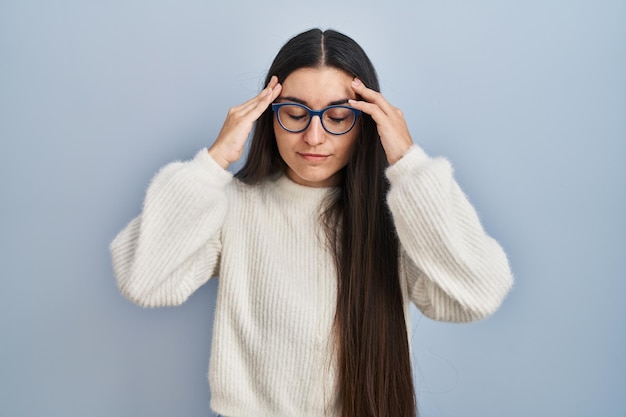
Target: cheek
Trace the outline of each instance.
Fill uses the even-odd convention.
[[[350,133],[350,137],[343,138],[346,140],[341,143],[341,150],[344,155],[344,158],[346,162],[350,159],[357,145],[358,137],[358,132],[354,132],[354,134]]]

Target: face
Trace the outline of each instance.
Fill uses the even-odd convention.
[[[306,130],[298,133],[292,133],[283,129],[274,116],[274,130],[280,155],[287,165],[287,176],[293,181],[304,186],[319,187],[336,186],[340,180],[340,170],[345,167],[352,153],[358,134],[358,125],[344,135],[332,135],[324,130],[319,117],[314,116]],[[277,102],[295,102],[303,104],[313,110],[320,110],[332,104],[344,103],[357,97],[351,87],[352,76],[341,70],[329,67],[301,68],[291,73],[282,83],[282,90]]]

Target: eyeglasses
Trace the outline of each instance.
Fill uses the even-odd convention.
[[[355,126],[357,118],[361,112],[354,108],[342,105],[332,105],[318,111],[312,110],[306,106],[298,103],[272,103],[272,109],[275,113],[280,126],[285,130],[292,133],[298,133],[307,129],[311,122],[313,116],[318,116],[325,131],[333,135],[342,135],[348,133]]]

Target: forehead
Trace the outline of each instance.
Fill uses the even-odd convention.
[[[282,87],[281,97],[288,97],[295,98],[303,102],[308,106],[314,108],[321,108],[331,103],[350,98],[355,98],[355,94],[351,87],[352,76],[346,72],[335,68],[325,66],[318,68],[302,68],[293,72],[282,82],[283,88]]]

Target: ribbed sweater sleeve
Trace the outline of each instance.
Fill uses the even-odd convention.
[[[406,280],[409,297],[425,315],[436,320],[462,322],[481,319],[495,312],[512,286],[513,280],[506,255],[500,245],[485,232],[474,209],[454,179],[451,164],[443,158],[430,158],[415,144],[403,158],[387,169],[386,173],[391,185],[388,195],[388,204],[392,213],[401,244],[401,272]]]
[[[217,272],[221,248],[220,239],[220,228],[224,221],[228,206],[224,188],[232,179],[232,175],[218,166],[204,148],[192,161],[171,163],[160,170],[149,184],[141,214],[130,222],[113,240],[110,247],[115,275],[121,292],[132,301],[145,307],[167,306],[181,304],[198,288]]]

